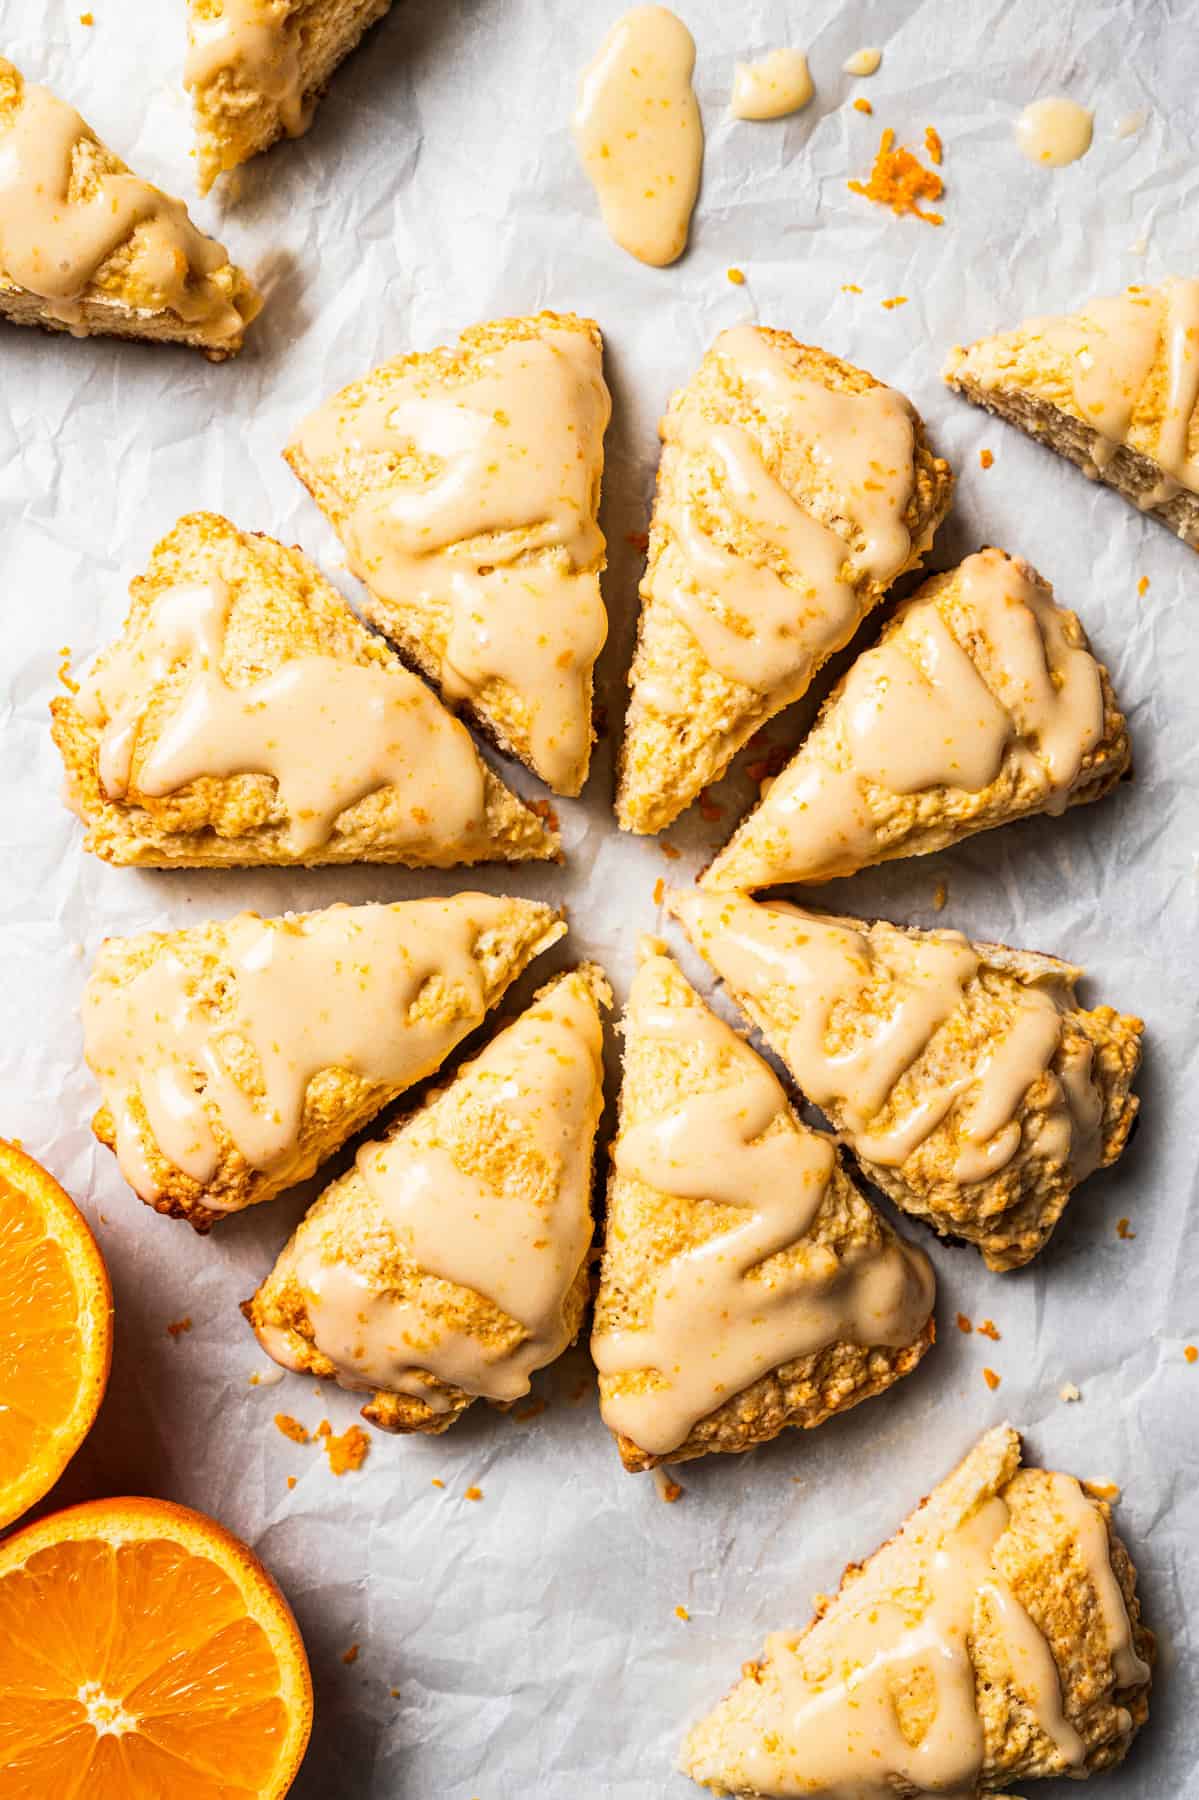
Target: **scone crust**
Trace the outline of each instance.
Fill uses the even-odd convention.
[[[483,764],[485,812],[477,831],[459,845],[421,848],[399,825],[396,789],[380,788],[345,809],[322,844],[298,854],[287,845],[287,818],[274,777],[259,773],[201,777],[162,797],[140,792],[135,776],[189,680],[189,665],[179,664],[166,677],[140,721],[129,796],[111,801],[101,785],[98,758],[104,725],[89,722],[71,693],[51,701],[52,734],[64,762],[70,803],[87,825],[85,848],[113,865],[151,867],[309,866],[366,862],[445,868],[482,862],[556,858],[560,851],[557,835]],[[395,661],[385,643],[361,625],[341,597],[302,554],[260,534],[244,533],[218,514],[189,514],[156,546],[146,574],[134,579],[122,641],[139,634],[166,591],[219,577],[233,592],[221,672],[234,688],[261,680],[298,655],[321,654],[363,666],[389,667]]]
[[[666,604],[655,599],[655,571],[672,537],[671,518],[677,504],[673,456],[667,446],[660,463],[646,568],[640,587],[642,602],[635,653],[629,675],[630,701],[618,763],[616,811],[620,828],[646,835],[664,830],[705,787],[722,776],[734,756],[764,723],[807,691],[811,673],[782,689],[763,694],[723,675],[708,662],[691,632]],[[929,449],[922,419],[913,409],[914,483],[904,520],[912,550],[900,573],[918,566],[949,506],[953,480],[948,464]],[[671,398],[670,413],[695,410],[713,423],[729,422],[753,429],[756,415],[717,354],[710,350],[691,381]],[[860,393],[882,385],[870,373],[777,329],[757,327],[760,336],[798,369],[838,392]],[[637,691],[659,671],[670,671],[672,687],[686,692],[685,716],[666,716],[651,709]],[[820,518],[836,527],[836,497],[809,494],[789,481],[785,457],[770,471]],[[882,600],[886,588],[862,575],[855,584],[861,607],[859,621]],[[742,550],[752,551],[756,542],[744,526]]]
[[[404,355],[390,360],[334,396],[343,413],[397,385],[406,375],[415,374],[431,388],[451,388],[474,379],[482,360],[513,342],[525,342],[569,330],[586,336],[602,356],[603,338],[595,320],[544,310],[538,314],[483,322],[462,331],[455,345]],[[343,538],[355,505],[365,495],[387,485],[395,459],[389,455],[359,453],[314,463],[295,441],[283,451],[284,459]],[[363,607],[369,618],[389,638],[406,664],[440,690],[441,663],[449,633],[448,605],[436,613],[427,606],[419,616],[371,594]],[[502,753],[530,767],[524,701],[506,681],[494,677],[475,698],[445,700]],[[580,793],[589,773],[586,758],[571,779],[554,785],[554,791],[570,798]],[[603,446],[600,446],[592,512],[598,516]],[[606,564],[602,555],[594,572],[601,573]]]
[[[698,1421],[678,1447],[663,1455],[647,1452],[622,1433],[615,1434],[624,1467],[634,1473],[712,1453],[738,1454],[773,1438],[790,1426],[809,1428],[887,1388],[914,1369],[936,1338],[933,1315],[911,1345],[897,1348],[835,1342],[817,1352],[792,1359],[757,1379]],[[614,1160],[609,1173],[604,1244],[595,1317],[597,1331],[628,1330],[647,1320],[655,1276],[681,1251],[727,1229],[737,1221],[736,1209],[714,1202],[697,1202],[668,1195],[619,1170]],[[682,1056],[671,1042],[639,1041],[626,1047],[617,1134],[704,1090],[719,1091],[728,1081],[727,1061],[703,1041],[693,1042]],[[838,1157],[820,1213],[801,1245],[770,1260],[781,1268],[786,1260],[800,1259],[815,1246],[830,1248],[840,1259],[854,1249],[876,1246],[896,1235],[853,1184]],[[675,965],[660,957],[654,965],[659,1003],[707,1010]],[[600,1374],[601,1395],[628,1379]],[[789,1118],[802,1131],[806,1129],[789,1109]]]
[[[210,360],[220,361],[237,354],[243,346],[244,330],[262,309],[263,298],[246,273],[220,252],[225,261],[210,274],[198,277],[202,290],[241,317],[243,329],[230,335],[216,335],[201,322],[187,322],[161,301],[140,250],[137,230],[102,263],[80,297],[78,320],[71,325],[54,316],[43,299],[18,284],[0,268],[0,314],[12,323],[81,336],[106,335],[156,342],[181,343],[204,350]],[[103,175],[130,173],[127,165],[85,127],[75,149],[71,194],[86,195]],[[23,105],[25,83],[19,69],[0,55],[0,139]]]
[[[206,195],[218,177],[266,150],[290,132],[277,98],[256,88],[236,66],[223,65],[208,79],[191,85],[199,164],[198,187]],[[268,0],[268,9],[281,32],[287,32],[294,46],[299,68],[299,102],[306,119],[325,92],[336,68],[353,52],[367,31],[387,13],[393,0]],[[225,0],[189,0],[189,22],[202,24],[222,15]]]
[[[219,1148],[219,1166],[210,1182],[198,1182],[166,1159],[154,1138],[139,1096],[134,1095],[130,1106],[141,1131],[141,1148],[159,1195],[149,1203],[161,1214],[186,1220],[201,1234],[232,1212],[264,1202],[306,1178],[403,1090],[368,1081],[344,1068],[320,1070],[307,1085],[295,1147],[285,1168],[269,1172],[252,1167],[232,1140],[219,1115],[209,1108],[208,1123]],[[131,980],[169,947],[196,985],[193,991],[219,1017],[234,979],[227,957],[227,928],[217,921],[175,933],[148,932],[135,937],[106,940],[104,979],[120,986]],[[474,953],[484,975],[485,1003],[489,1008],[535,955],[555,941],[566,930],[559,914],[543,903],[509,900],[499,923],[478,933]],[[453,990],[437,990],[431,982],[421,997],[429,1017],[442,1013],[449,1019],[460,1016],[462,998]],[[95,1136],[116,1154],[116,1124],[107,1104],[100,1106],[91,1122]],[[256,1079],[256,1065],[246,1065],[247,1082]]]
[[[471,1290],[425,1276],[406,1254],[392,1231],[380,1222],[362,1176],[355,1165],[323,1191],[283,1251],[271,1273],[241,1310],[270,1353],[269,1338],[283,1336],[288,1367],[322,1378],[337,1379],[337,1366],[317,1348],[302,1286],[292,1270],[298,1248],[318,1244],[323,1255],[370,1271],[378,1287],[404,1293],[423,1284],[438,1297],[435,1306],[449,1329],[462,1330],[502,1351],[511,1349],[525,1337],[524,1329],[491,1301]],[[427,1371],[415,1372],[440,1397],[437,1408],[410,1394],[377,1389],[360,1410],[369,1422],[390,1433],[439,1435],[448,1430],[477,1397]],[[390,1142],[423,1116],[431,1123],[437,1115],[454,1143],[454,1089],[452,1081],[429,1095],[423,1106],[401,1114],[391,1125],[382,1141]],[[611,991],[601,970],[592,963],[553,979],[535,994],[534,1007],[543,1001],[563,982],[581,983],[600,1012],[611,1006]],[[590,1294],[589,1264],[585,1257],[562,1304],[573,1342],[577,1337]],[[592,1139],[590,1181],[593,1186],[595,1145]],[[502,1411],[512,1403],[492,1401]]]
[[[1044,811],[1044,792],[1019,758],[1008,755],[993,782],[976,791],[938,786],[903,795],[860,779],[858,793],[875,839],[875,852],[834,870],[823,868],[809,878],[817,882],[896,859],[933,853],[975,834]],[[759,800],[706,872],[703,885],[746,892],[788,882],[802,883],[809,877],[788,865],[785,841],[774,842]],[[1132,751],[1125,717],[1118,704],[1107,668],[1098,663],[1104,717],[1101,738],[1086,754],[1066,804],[1071,807],[1104,798],[1129,771]],[[931,601],[960,647],[975,661],[975,621],[961,603],[961,566],[932,577],[889,618],[877,642],[884,644],[897,633],[911,608]],[[849,670],[827,696],[796,758],[835,770],[842,765],[833,717],[849,677]],[[1090,651],[1087,635],[1076,614],[1058,606],[1057,614],[1070,647]],[[1009,558],[1016,572],[1052,600],[1052,589],[1023,558]]]

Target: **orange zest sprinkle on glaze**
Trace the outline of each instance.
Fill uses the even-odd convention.
[[[983,1376],[989,1389],[993,1391],[997,1389],[1001,1383],[1001,1378],[999,1374],[989,1367],[984,1367],[983,1371]]]
[[[730,267],[727,271],[727,278],[730,283],[738,286],[745,285],[746,279],[744,272],[740,268],[734,267]]]
[[[352,1425],[340,1436],[325,1434],[325,1443],[330,1469],[334,1475],[339,1477],[361,1468],[370,1450],[370,1438],[361,1426]]]
[[[934,127],[930,125],[926,128],[925,137],[925,149],[930,161],[935,165],[940,166],[943,160],[943,145],[939,134]]]
[[[962,1333],[967,1334],[971,1333],[973,1328],[972,1322],[968,1316],[963,1313],[958,1312],[956,1316],[956,1323],[958,1328]]]
[[[188,1315],[177,1320],[169,1322],[166,1327],[167,1334],[175,1340],[192,1329],[192,1318]]]
[[[883,133],[869,179],[865,183],[850,179],[848,188],[875,203],[886,206],[898,215],[913,215],[932,225],[939,226],[944,223],[943,214],[921,210],[921,200],[938,200],[944,192],[944,183],[935,170],[924,167],[912,152],[901,146],[896,148],[894,131],[887,129]]]
[[[979,453],[979,462],[982,469],[986,470],[992,468],[994,461],[994,457],[992,451],[988,448],[982,448]]]
[[[274,1415],[274,1424],[281,1434],[297,1444],[307,1444],[310,1440],[310,1435],[306,1428],[292,1416],[281,1412]]]

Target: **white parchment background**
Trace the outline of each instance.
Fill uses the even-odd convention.
[[[613,0],[401,0],[334,87],[310,135],[252,167],[236,207],[194,209],[272,289],[242,359],[217,368],[194,354],[4,331],[0,351],[0,843],[0,1126],[49,1163],[94,1221],[115,1282],[118,1346],[105,1409],[53,1502],[122,1491],[166,1495],[212,1512],[258,1548],[294,1602],[314,1663],[317,1726],[297,1792],[305,1800],[632,1800],[690,1792],[671,1764],[684,1725],[718,1697],[768,1629],[804,1623],[811,1596],[881,1539],[984,1427],[1008,1415],[1027,1430],[1030,1456],[1125,1488],[1120,1514],[1163,1653],[1153,1719],[1124,1768],[1101,1782],[1110,1800],[1160,1800],[1199,1792],[1194,1720],[1199,1372],[1182,1355],[1199,1330],[1194,1236],[1199,699],[1195,678],[1199,561],[1158,526],[948,393],[937,372],[951,343],[1132,281],[1194,272],[1196,35],[1186,0],[1095,4],[684,0],[709,142],[690,253],[665,273],[634,264],[605,237],[568,138],[576,75],[621,7]],[[640,564],[625,535],[645,529],[661,408],[719,328],[751,314],[859,362],[911,394],[960,478],[955,512],[934,547],[937,567],[988,541],[1030,557],[1085,620],[1133,723],[1136,779],[1099,806],[1023,825],[829,889],[826,904],[928,925],[938,879],[950,890],[942,924],[1074,958],[1090,971],[1086,992],[1147,1019],[1141,1127],[1121,1166],[1082,1188],[1048,1252],[1025,1273],[990,1277],[972,1252],[935,1243],[941,1340],[915,1377],[838,1421],[741,1459],[686,1466],[678,1505],[621,1471],[580,1352],[536,1384],[549,1409],[523,1424],[479,1409],[441,1442],[373,1439],[364,1471],[335,1481],[321,1453],[285,1442],[270,1422],[276,1410],[347,1426],[353,1399],[298,1379],[251,1387],[264,1361],[238,1313],[306,1203],[297,1194],[202,1238],[138,1205],[88,1131],[96,1092],[81,1059],[78,999],[102,935],[222,916],[485,886],[565,900],[573,927],[563,955],[599,957],[623,994],[658,876],[688,880],[750,798],[744,779],[720,788],[721,822],[691,817],[668,835],[684,858],[617,836],[610,811],[611,739],[601,742],[586,799],[563,805],[566,869],[442,877],[364,870],[269,875],[120,873],[82,855],[46,726],[61,645],[88,654],[119,627],[129,579],[180,513],[204,506],[303,546],[354,600],[337,544],[278,456],[293,423],[329,392],[387,355],[444,341],[472,320],[545,306],[594,314],[604,329],[614,403],[605,490],[611,640],[601,686],[618,727]],[[0,0],[0,48],[73,100],[114,147],[171,190],[192,194],[180,0],[91,0],[94,28],[79,25],[80,0]],[[866,173],[882,126],[917,146],[930,122],[945,138],[945,229],[899,219],[847,193],[846,177]],[[818,96],[802,114],[773,125],[732,124],[724,113],[735,59],[783,43],[808,49]],[[1035,170],[1013,149],[1012,116],[1032,97],[1060,90],[1096,107],[1095,147],[1066,171]],[[864,42],[885,48],[879,76],[854,83],[840,66]],[[957,1310],[1000,1326],[999,1344],[954,1329]],[[800,707],[774,732],[795,741],[809,712]],[[1116,121],[1143,108],[1144,128],[1117,139]]]

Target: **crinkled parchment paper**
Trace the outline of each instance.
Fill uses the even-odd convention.
[[[1115,497],[947,392],[938,371],[952,343],[1133,281],[1194,272],[1196,32],[1185,0],[1096,4],[683,0],[709,141],[691,251],[669,272],[639,267],[607,240],[568,137],[576,77],[620,7],[617,0],[401,0],[336,82],[310,134],[245,171],[238,204],[193,209],[271,289],[242,359],[217,367],[192,353],[4,330],[0,353],[0,561],[3,583],[0,971],[0,1127],[46,1161],[88,1211],[114,1276],[118,1347],[106,1407],[53,1502],[132,1490],[208,1509],[258,1548],[294,1602],[314,1663],[318,1710],[302,1800],[632,1800],[690,1792],[671,1764],[683,1727],[719,1696],[769,1628],[803,1625],[813,1595],[881,1539],[986,1426],[1007,1416],[1027,1431],[1030,1456],[1125,1489],[1119,1512],[1163,1653],[1152,1719],[1124,1768],[1100,1782],[1109,1800],[1165,1800],[1199,1792],[1191,1612],[1199,1600],[1199,1371],[1182,1352],[1199,1335],[1195,979],[1199,890],[1199,559]],[[1026,1272],[992,1277],[971,1251],[927,1242],[938,1270],[940,1342],[913,1378],[835,1422],[745,1457],[685,1466],[677,1505],[621,1470],[581,1351],[535,1383],[548,1408],[524,1421],[479,1408],[440,1442],[373,1437],[365,1469],[335,1480],[321,1451],[287,1442],[271,1424],[276,1410],[345,1428],[354,1399],[298,1378],[251,1386],[266,1363],[239,1314],[315,1187],[199,1237],[139,1205],[88,1131],[97,1093],[81,1058],[78,1000],[101,936],[230,915],[490,886],[566,902],[573,929],[557,960],[597,956],[623,996],[657,879],[688,881],[751,798],[744,776],[718,788],[719,820],[692,813],[661,842],[619,837],[610,812],[612,751],[635,617],[638,551],[652,492],[658,414],[720,327],[757,317],[859,362],[911,395],[960,477],[955,512],[934,546],[937,567],[986,542],[1026,555],[1081,615],[1131,717],[1137,778],[1100,805],[1017,826],[828,888],[824,904],[1053,951],[1087,967],[1085,992],[1147,1019],[1141,1126],[1121,1165],[1079,1191],[1050,1249]],[[206,507],[303,546],[354,601],[339,546],[278,455],[294,422],[324,396],[387,355],[444,341],[472,320],[546,306],[592,313],[604,328],[615,407],[604,492],[611,641],[600,672],[610,720],[584,800],[561,804],[567,867],[442,876],[359,870],[255,875],[118,872],[82,854],[46,727],[61,646],[86,656],[118,628],[130,578],[181,512]],[[2,0],[2,46],[31,77],[51,82],[127,159],[175,192],[193,193],[180,0],[91,0],[94,28],[79,24],[80,0]],[[867,171],[882,127],[917,147],[932,122],[945,140],[945,228],[893,217],[845,189]],[[774,125],[733,124],[725,114],[734,60],[789,41],[808,49],[818,94],[806,111]],[[1064,91],[1096,107],[1095,147],[1073,168],[1039,171],[1015,153],[1012,117],[1033,96]],[[867,83],[840,73],[862,43],[884,47],[882,71]],[[999,1343],[955,1329],[957,1312],[997,1323]],[[771,734],[795,742],[812,709],[798,707]],[[1117,138],[1116,121],[1143,108],[1143,128]]]

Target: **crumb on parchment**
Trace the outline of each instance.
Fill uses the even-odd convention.
[[[967,1334],[971,1333],[973,1329],[973,1324],[969,1317],[962,1312],[958,1312],[956,1316],[956,1323],[958,1328],[962,1333]]]
[[[281,1412],[274,1415],[274,1423],[279,1432],[293,1442],[299,1444],[307,1444],[310,1440],[310,1434],[300,1421],[289,1415]]]
[[[342,1654],[341,1661],[346,1665],[352,1665],[357,1661],[360,1650],[360,1645],[356,1642],[350,1645]]]
[[[1059,1391],[1059,1398],[1064,1402],[1069,1403],[1078,1402],[1082,1397],[1079,1389],[1072,1381],[1063,1384]]]
[[[1130,1241],[1136,1237],[1136,1232],[1130,1228],[1130,1222],[1128,1217],[1121,1217],[1116,1223],[1116,1234],[1122,1241]]]
[[[366,1431],[360,1426],[352,1425],[340,1437],[331,1433],[323,1434],[330,1468],[334,1475],[339,1477],[362,1468],[370,1449],[370,1439]]]
[[[730,267],[727,271],[727,278],[730,283],[739,286],[745,285],[746,279],[744,272],[739,267]]]

